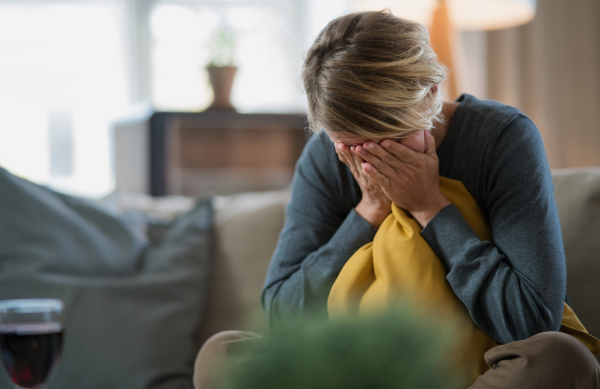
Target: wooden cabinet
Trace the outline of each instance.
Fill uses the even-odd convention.
[[[199,113],[167,112],[154,112],[131,119],[121,120],[114,124],[115,167],[116,187],[119,192],[137,192],[148,193],[156,196],[177,194],[189,196],[196,196],[279,189],[288,186],[291,182],[295,164],[308,138],[305,116],[301,114],[243,114],[232,112],[208,111]]]

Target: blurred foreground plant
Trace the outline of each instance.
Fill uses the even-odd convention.
[[[327,318],[317,317],[296,318],[288,323],[278,332],[239,350],[237,355],[226,369],[222,381],[224,389],[311,389],[315,388],[338,389],[413,389],[442,388],[446,389],[465,388],[468,384],[452,369],[452,333],[448,326],[441,330],[441,323],[430,323],[417,316],[407,307],[368,317],[356,317],[330,322]]]

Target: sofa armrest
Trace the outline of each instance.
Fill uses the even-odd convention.
[[[567,264],[567,292],[573,308],[590,333],[596,336],[600,336],[600,309],[598,303],[600,296],[600,285],[598,281],[600,274],[600,168],[580,168],[576,169],[557,169],[552,172],[556,200],[559,214]]]

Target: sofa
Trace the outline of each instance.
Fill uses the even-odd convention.
[[[260,294],[267,269],[285,219],[285,206],[289,198],[289,189],[279,191],[251,192],[225,196],[214,196],[213,201],[215,215],[214,224],[215,251],[209,301],[200,337],[202,342],[215,333],[232,329],[265,332],[266,322],[260,303]],[[600,338],[600,253],[600,168],[595,168],[555,169],[552,173],[567,262],[567,293],[570,304],[590,333]],[[162,213],[162,217],[171,218],[191,207],[192,203],[183,197],[153,198],[142,195],[134,195],[121,198],[120,209],[125,210],[134,208],[143,209],[145,213]]]
[[[219,331],[231,329],[258,330],[265,327],[259,298],[266,271],[285,217],[285,205],[289,193],[285,191],[250,193],[215,198],[215,228],[216,250],[211,297],[203,333],[203,338]],[[567,293],[571,305],[590,333],[600,338],[600,168],[554,169],[553,179],[567,262]]]
[[[268,266],[285,218],[285,207],[290,190],[246,193],[197,199],[181,196],[156,198],[140,194],[114,194],[98,203],[63,195],[14,176],[0,168],[0,205],[3,217],[0,221],[0,298],[54,297],[63,299],[68,307],[63,358],[49,382],[49,389],[64,387],[150,389],[191,388],[194,359],[202,343],[214,333],[231,329],[265,332],[266,326],[260,303],[260,293]],[[553,178],[567,261],[567,291],[571,305],[591,334],[600,337],[600,282],[600,238],[600,168],[553,170]],[[3,370],[0,374],[0,389],[12,388]]]

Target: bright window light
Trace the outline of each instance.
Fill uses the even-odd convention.
[[[301,93],[300,70],[302,61],[298,38],[301,23],[294,11],[298,8],[298,2],[293,0],[261,1],[231,1],[189,2],[163,0],[157,1],[150,18],[151,33],[153,38],[152,53],[152,97],[155,108],[165,110],[187,110],[198,111],[207,108],[212,101],[212,93],[205,68],[210,61],[215,32],[221,26],[226,26],[233,31],[235,64],[238,68],[232,92],[232,102],[239,112],[298,112],[304,110]]]
[[[349,0],[165,0],[0,0],[0,166],[28,179],[68,193],[90,197],[101,197],[114,190],[114,182],[110,132],[113,121],[128,117],[134,103],[150,103],[155,110],[202,111],[212,103],[212,93],[205,68],[210,61],[215,33],[221,26],[229,26],[233,32],[235,64],[238,69],[232,92],[232,102],[239,112],[301,112],[306,110],[300,75],[303,55],[316,33],[312,22],[330,18],[342,11]]]
[[[3,2],[0,6],[0,165],[25,178],[71,193],[95,197],[108,193],[113,185],[110,164],[109,130],[112,119],[131,103],[124,32],[125,9],[122,1],[113,0],[69,2],[20,0]]]

